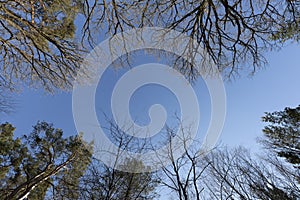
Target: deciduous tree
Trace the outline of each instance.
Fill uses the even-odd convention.
[[[239,73],[240,69],[245,68],[251,72],[255,72],[256,68],[264,64],[266,61],[263,55],[264,51],[278,47],[277,42],[290,39],[297,39],[299,30],[299,4],[297,1],[283,0],[268,0],[264,1],[250,0],[204,0],[200,1],[190,0],[168,0],[156,1],[148,0],[126,1],[115,1],[99,0],[91,1],[85,0],[85,14],[87,19],[84,25],[84,38],[87,38],[92,45],[94,41],[96,30],[103,32],[105,30],[112,35],[119,33],[132,28],[141,28],[147,26],[157,26],[169,29],[174,29],[183,33],[195,40],[187,44],[185,53],[189,53],[189,59],[181,67],[181,71],[186,71],[191,76],[198,76],[197,66],[193,66],[194,54],[204,49],[206,53],[202,55],[209,57],[218,68],[222,72],[227,75],[233,75]],[[211,66],[202,66],[201,70],[211,71]]]

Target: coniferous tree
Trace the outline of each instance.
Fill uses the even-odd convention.
[[[0,68],[1,72],[0,79],[0,86],[15,89],[20,85],[16,84],[20,81],[30,85],[36,85],[38,83],[48,90],[52,90],[55,88],[65,88],[70,86],[72,80],[76,74],[76,70],[79,68],[81,57],[78,45],[74,42],[75,26],[74,20],[82,8],[82,4],[80,0],[20,0],[7,1],[0,2]]]
[[[291,108],[287,107],[282,111],[278,111],[271,113],[266,113],[262,120],[268,124],[263,130],[265,138],[261,141],[264,146],[270,150],[276,153],[277,155],[286,159],[286,161],[292,164],[296,167],[300,167],[300,105],[295,108]]]
[[[29,198],[30,199],[44,199],[48,196],[58,199],[62,199],[66,197],[75,199],[78,195],[77,190],[79,180],[90,162],[91,154],[89,145],[84,144],[79,136],[72,136],[64,138],[62,129],[55,129],[52,125],[45,122],[39,122],[29,135],[25,135],[21,138],[15,138],[13,134],[15,128],[9,123],[2,124],[0,128],[0,159],[1,163],[0,174],[1,178],[0,182],[2,187],[0,191],[1,197],[8,200]]]

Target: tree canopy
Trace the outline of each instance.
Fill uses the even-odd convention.
[[[276,152],[277,155],[286,159],[286,161],[292,164],[296,167],[300,168],[300,105],[295,108],[291,108],[287,107],[282,111],[278,111],[270,113],[266,113],[262,120],[268,124],[263,130],[265,138],[260,141],[265,145],[265,147],[272,151]]]
[[[14,1],[1,1],[0,6],[0,41],[1,55],[0,71],[0,86],[15,89],[24,85],[41,86],[48,90],[52,91],[56,88],[65,89],[70,87],[82,62],[87,42],[93,47],[97,45],[103,33],[107,33],[111,36],[132,28],[140,28],[148,26],[156,26],[179,31],[191,37],[197,43],[191,42],[186,48],[190,54],[189,60],[182,65],[182,71],[188,71],[187,73],[192,79],[198,77],[198,72],[192,64],[194,53],[202,47],[209,57],[222,73],[230,76],[238,73],[243,69],[253,72],[266,61],[263,55],[265,51],[279,47],[282,42],[299,39],[299,5],[298,1],[282,0],[263,1],[249,0],[205,0],[201,1],[189,0],[159,1],[145,0],[131,1],[97,0],[92,1],[86,0],[42,0]],[[211,66],[201,66],[209,71]]]
[[[57,199],[68,197],[69,198],[75,198],[79,196],[77,189],[80,177],[84,174],[86,168],[90,162],[91,158],[91,150],[88,144],[84,144],[79,136],[71,136],[67,138],[63,138],[63,131],[60,129],[55,129],[52,125],[45,122],[39,122],[33,129],[31,133],[20,138],[14,136],[14,132],[15,128],[9,123],[2,124],[0,127],[0,182],[1,187],[0,191],[1,197],[8,200],[17,199],[45,199],[49,190],[54,192],[51,194]]]
[[[251,0],[163,0],[159,1],[149,0],[124,1],[108,0],[24,0],[0,1],[0,111],[9,111],[11,107],[10,98],[6,95],[6,91],[14,91],[23,85],[40,86],[48,91],[70,88],[83,60],[84,53],[97,45],[99,36],[104,32],[111,36],[133,28],[142,28],[148,26],[159,26],[169,30],[173,29],[189,36],[192,40],[186,47],[190,54],[189,60],[183,62],[182,68],[192,79],[197,77],[198,73],[192,61],[195,54],[199,49],[204,49],[207,55],[223,74],[230,76],[239,73],[241,69],[247,69],[252,73],[266,62],[263,55],[265,51],[280,47],[283,43],[300,40],[300,4],[295,0],[267,0],[263,1]],[[300,181],[300,106],[271,113],[266,113],[262,120],[268,124],[263,130],[264,136],[260,143],[269,150],[264,158],[258,157],[254,159],[247,150],[241,149],[214,151],[204,157],[200,149],[189,149],[176,160],[172,151],[167,152],[171,165],[165,166],[158,172],[132,173],[124,172],[126,168],[140,169],[145,167],[141,160],[129,159],[119,170],[109,167],[92,157],[92,144],[83,143],[80,135],[64,137],[63,131],[46,122],[38,122],[30,133],[20,137],[14,135],[15,127],[9,123],[0,124],[0,198],[9,200],[23,199],[153,199],[158,196],[156,192],[157,187],[167,188],[181,199],[204,199],[208,196],[212,199],[298,199],[300,195],[299,185]],[[120,127],[110,127],[111,136],[123,151],[132,149],[132,137],[123,136],[127,133],[115,131]],[[144,151],[148,146],[142,144],[134,151]],[[79,20],[84,20],[81,28]],[[202,66],[210,70],[209,66]]]
[[[84,34],[82,35],[93,44],[95,30],[105,30],[112,35],[119,33],[132,28],[141,28],[147,26],[157,26],[170,29],[174,29],[188,35],[198,43],[191,42],[186,48],[190,51],[190,63],[193,59],[193,53],[202,48],[206,51],[208,56],[218,68],[222,72],[229,76],[239,73],[243,68],[251,72],[255,72],[256,68],[263,65],[266,61],[263,55],[265,51],[278,47],[278,43],[291,39],[298,40],[299,24],[299,5],[296,1],[284,0],[261,1],[251,0],[205,0],[201,1],[189,0],[175,0],[171,1],[167,0],[157,1],[146,0],[130,1],[108,1],[106,0],[90,1],[85,0],[85,13],[87,20],[83,28]],[[183,67],[193,71],[189,76],[197,76],[197,70],[186,62]],[[207,67],[209,72],[209,66],[202,66]]]
[[[137,173],[131,173],[118,170],[106,166],[100,161],[92,157],[93,144],[86,144],[81,138],[81,134],[74,136],[64,137],[63,131],[46,122],[38,122],[33,128],[32,132],[21,137],[14,136],[15,127],[8,123],[1,124],[0,129],[0,199],[11,200],[18,199],[32,199],[34,200],[47,199],[106,199],[115,200],[122,199],[126,200],[137,199],[151,200],[158,196],[155,191],[156,187],[159,183],[159,179],[155,177],[153,172]],[[133,160],[129,160],[123,165],[123,169],[130,168],[143,168],[145,167],[141,161]]]
[[[34,0],[26,1],[1,1],[0,6],[0,48],[1,52],[0,57],[1,62],[0,67],[1,72],[0,77],[0,86],[12,89],[18,88],[25,83],[32,86],[40,85],[46,89],[51,91],[55,88],[65,88],[70,87],[72,81],[81,62],[81,52],[78,46],[74,40],[76,26],[74,21],[81,7],[80,1],[74,0]]]

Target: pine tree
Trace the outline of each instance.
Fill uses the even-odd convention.
[[[76,188],[80,178],[83,174],[90,161],[91,155],[90,146],[83,143],[79,136],[72,136],[64,138],[62,129],[55,129],[52,124],[44,122],[39,122],[34,128],[32,132],[28,135],[24,135],[23,137],[14,139],[13,133],[15,129],[11,124],[7,123],[0,126],[0,150],[1,154],[0,158],[1,164],[0,172],[1,178],[0,182],[2,186],[0,192],[1,197],[8,200],[29,198],[30,199],[45,199],[48,195],[57,198],[64,196],[68,197],[68,194],[73,194],[75,200],[77,191]],[[63,191],[62,188],[61,183],[63,186]]]
[[[267,113],[263,118],[264,122],[269,123],[263,130],[265,137],[262,141],[266,148],[268,148],[273,151],[277,153],[277,155],[286,159],[286,161],[292,164],[296,167],[300,167],[300,104],[297,108],[292,108],[286,107],[283,111],[279,111],[271,113]]]
[[[4,86],[13,90],[18,88],[17,82],[21,81],[29,85],[35,85],[39,84],[47,90],[53,91],[56,88],[65,88],[70,86],[72,80],[76,74],[76,70],[79,68],[81,60],[80,50],[74,41],[74,36],[76,28],[74,22],[75,18],[82,9],[82,2],[79,0],[15,0],[11,1],[0,2],[0,67],[1,73],[0,86]]]

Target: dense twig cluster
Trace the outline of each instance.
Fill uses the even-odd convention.
[[[110,1],[102,0],[100,1],[85,1],[85,13],[87,20],[83,28],[84,36],[92,45],[94,41],[93,38],[94,31],[99,29],[104,30],[113,35],[122,32],[131,28],[139,28],[147,26],[159,26],[177,30],[188,35],[193,39],[187,48],[190,54],[190,59],[180,69],[187,72],[190,76],[197,75],[197,71],[188,63],[193,63],[193,53],[202,48],[204,48],[210,58],[220,71],[225,72],[226,75],[234,75],[239,73],[241,68],[251,68],[250,72],[255,72],[256,68],[263,65],[266,61],[262,55],[264,50],[277,47],[276,42],[289,36],[284,36],[286,29],[292,26],[294,31],[290,31],[291,37],[297,35],[299,19],[298,13],[299,5],[294,1],[284,1],[228,0],[208,0],[198,1],[190,0],[186,1],[180,0],[172,0],[154,1],[148,0],[124,1]],[[203,66],[208,72],[211,66]]]
[[[66,88],[70,86],[72,79],[76,74],[76,69],[80,67],[81,57],[79,49],[73,41],[74,29],[75,31],[74,21],[77,11],[76,5],[71,1],[43,1],[1,1],[0,6],[0,47],[1,51],[0,58],[0,68],[1,72],[0,77],[0,86],[14,89],[17,87],[16,83],[20,80],[35,87],[38,82],[47,90],[51,91],[55,88]]]

